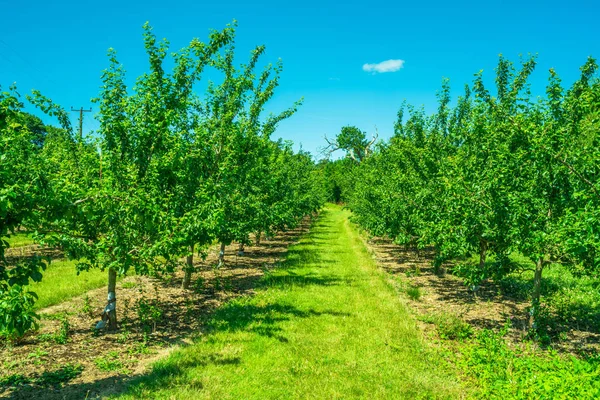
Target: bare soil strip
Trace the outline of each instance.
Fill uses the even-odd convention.
[[[443,267],[437,274],[433,267],[433,252],[424,250],[415,251],[393,243],[390,239],[376,237],[366,243],[381,267],[389,273],[410,285],[419,288],[420,298],[410,302],[411,307],[419,317],[434,314],[451,314],[465,321],[476,328],[500,330],[510,319],[511,327],[508,337],[513,345],[520,345],[527,334],[528,322],[527,310],[530,305],[530,301],[503,292],[499,286],[492,281],[485,281],[475,293],[468,288],[461,279],[449,273]],[[600,333],[587,329],[579,324],[573,323],[567,336],[563,341],[552,345],[555,350],[575,354],[584,354],[596,352],[600,349]],[[435,335],[435,330],[432,324],[422,323],[422,327],[431,334]]]

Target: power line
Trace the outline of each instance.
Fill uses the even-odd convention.
[[[56,85],[56,82],[48,75],[38,68],[18,51],[4,40],[0,38],[0,45],[9,50],[9,52],[0,51],[0,56],[15,67],[19,69],[39,84],[50,83]],[[93,130],[89,123],[89,122],[83,120],[83,112],[90,112],[93,109],[85,110],[81,107],[80,109],[74,109],[71,106],[71,111],[80,111],[79,122],[79,137],[82,138],[83,124],[89,131]]]
[[[91,106],[89,110],[84,110],[83,107],[80,107],[80,109],[75,109],[72,107],[71,106],[71,111],[74,112],[76,111],[80,113],[79,122],[79,138],[80,142],[82,140],[83,122],[83,113],[86,112],[90,112],[92,111]]]

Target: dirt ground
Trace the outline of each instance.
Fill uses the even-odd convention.
[[[218,306],[231,298],[252,294],[264,272],[274,268],[285,256],[288,247],[310,228],[310,220],[306,219],[298,228],[277,235],[269,240],[263,236],[260,245],[246,246],[243,255],[238,255],[238,244],[233,244],[226,249],[224,266],[217,269],[218,246],[212,248],[206,260],[195,260],[196,270],[189,290],[180,289],[184,273],[180,270],[171,275],[159,277],[129,276],[117,284],[117,308],[120,329],[114,333],[96,332],[94,328],[106,303],[106,287],[90,291],[67,302],[41,310],[41,328],[18,344],[0,348],[0,398],[21,399],[93,399],[120,392],[124,389],[128,381],[144,373],[152,361],[164,356],[178,347],[192,343],[194,338],[203,334],[204,323]]]
[[[431,251],[422,250],[418,252],[393,243],[391,240],[383,238],[373,238],[365,242],[381,267],[389,273],[410,285],[419,288],[420,298],[409,302],[419,320],[428,315],[443,314],[456,316],[476,328],[499,330],[503,328],[509,319],[512,327],[507,336],[512,345],[521,345],[527,334],[529,302],[513,297],[503,292],[498,285],[490,281],[482,283],[475,294],[458,277],[446,272],[446,268],[441,268],[441,272],[436,274],[432,265],[433,255]],[[563,340],[553,342],[551,346],[554,350],[578,355],[596,353],[600,350],[600,333],[591,332],[572,325]],[[420,322],[423,329],[429,333],[435,335],[435,327],[431,324]]]

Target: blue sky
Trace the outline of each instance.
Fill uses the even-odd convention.
[[[333,136],[345,125],[355,125],[371,134],[376,125],[382,139],[392,135],[396,112],[403,100],[415,105],[424,105],[428,112],[435,110],[435,93],[444,77],[449,78],[455,96],[461,94],[464,84],[473,82],[473,74],[481,70],[491,85],[499,52],[517,63],[521,54],[538,53],[538,65],[531,81],[534,94],[542,94],[550,66],[556,69],[567,86],[578,78],[578,69],[590,55],[600,58],[598,27],[600,3],[592,1],[490,1],[334,2],[325,0],[296,2],[272,1],[252,2],[158,1],[150,0],[142,2],[114,1],[95,2],[39,1],[20,2],[1,0],[2,20],[0,27],[0,84],[4,90],[15,81],[22,95],[36,88],[66,108],[93,106],[89,100],[98,94],[101,72],[107,65],[106,50],[114,47],[131,80],[147,70],[142,41],[142,24],[149,21],[158,37],[169,39],[173,52],[188,44],[193,37],[205,39],[210,28],[221,29],[235,18],[238,22],[237,37],[238,62],[245,62],[251,48],[259,44],[267,46],[264,64],[282,58],[284,68],[280,86],[268,109],[275,112],[286,108],[302,96],[305,103],[296,115],[282,123],[274,136],[293,141],[314,153],[324,144],[323,135]],[[377,64],[387,60],[403,60],[402,67],[394,72],[378,73],[363,71],[364,64]],[[86,115],[84,131],[94,129],[98,124]]]

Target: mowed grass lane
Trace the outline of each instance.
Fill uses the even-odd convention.
[[[96,269],[92,269],[88,271],[83,271],[78,274],[75,266],[77,262],[64,259],[59,259],[50,261],[47,267],[40,282],[30,282],[29,289],[37,294],[38,299],[35,303],[34,308],[38,310],[67,301],[74,297],[81,295],[89,291],[107,285],[107,272]],[[6,239],[12,249],[19,255],[19,248],[35,244],[35,242],[30,234],[26,233],[17,233]]]
[[[43,274],[41,282],[32,282],[29,288],[38,295],[38,299],[33,307],[38,310],[67,301],[75,297],[83,294],[91,290],[107,285],[107,272],[99,269],[92,269],[88,271],[83,271],[78,274],[75,265],[76,261],[60,260],[52,260]]]
[[[333,205],[327,207],[311,230],[299,243],[291,248],[284,264],[264,277],[262,286],[254,296],[241,298],[226,304],[210,317],[207,330],[195,344],[178,350],[155,364],[149,374],[132,383],[124,398],[193,399],[341,399],[355,398],[378,399],[461,398],[463,393],[455,377],[445,374],[442,362],[428,350],[413,319],[386,278],[369,255],[357,233],[348,221],[348,213]]]

